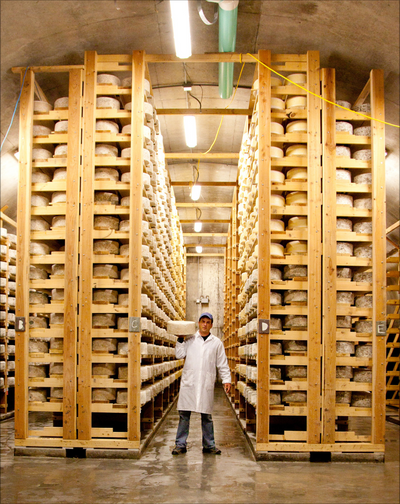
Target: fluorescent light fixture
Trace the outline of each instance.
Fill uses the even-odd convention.
[[[202,229],[202,222],[200,221],[196,221],[194,224],[194,231],[196,232],[200,232]]]
[[[201,247],[203,246],[196,246],[196,252],[198,253],[202,253],[203,248]]]
[[[193,201],[197,201],[200,197],[201,191],[201,186],[195,184],[195,185],[192,186],[191,192],[190,196]]]
[[[195,116],[184,116],[184,122],[185,138],[187,146],[191,148],[196,147],[197,143],[197,136],[196,121]]]
[[[189,15],[188,0],[170,0],[171,15],[173,27],[173,31],[175,46],[175,50],[177,58],[187,58],[191,56],[192,52],[191,46],[190,25]]]

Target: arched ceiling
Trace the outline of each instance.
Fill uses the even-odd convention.
[[[376,68],[384,69],[386,118],[388,122],[399,124],[399,0],[334,1],[310,1],[294,0],[260,1],[240,0],[239,5],[236,52],[255,53],[260,49],[267,49],[274,53],[304,53],[308,50],[320,51],[321,67],[336,68],[337,98],[354,102],[368,79],[370,70]],[[148,0],[142,1],[120,0],[81,1],[1,0],[1,136],[2,142],[9,126],[19,91],[19,76],[11,72],[12,66],[82,64],[86,50],[95,50],[100,54],[129,54],[133,50],[144,50],[149,54],[174,54],[169,2],[165,0]],[[218,97],[218,66],[213,64],[178,64],[173,65],[148,64],[157,108],[186,107],[186,97],[182,87],[186,74],[194,85],[192,92],[201,102],[204,108],[225,107],[227,101]],[[17,210],[18,165],[12,155],[18,148],[18,117],[17,113],[1,153],[1,206],[8,205],[7,214],[16,220]],[[386,125],[387,227],[399,220],[399,129]],[[218,23],[206,27],[197,13],[197,2],[193,0],[190,4],[192,43],[193,54],[218,52]],[[215,147],[216,152],[239,152],[245,116],[225,119]],[[166,152],[189,152],[184,140],[182,117],[163,116],[161,123]],[[202,163],[200,181],[236,181],[236,164]],[[219,118],[207,116],[198,120],[198,153],[207,150],[213,140],[219,124]],[[246,64],[233,107],[247,108],[255,65]],[[65,84],[59,76],[46,74],[46,80],[40,83],[50,102],[66,94]],[[232,186],[203,188],[202,201],[230,201]],[[192,164],[168,162],[172,180],[192,180]],[[189,201],[188,188],[175,187],[177,201]],[[203,0],[202,5],[208,19],[212,18],[214,5]],[[181,210],[181,219],[193,217],[191,210]],[[389,236],[398,244],[398,228]],[[241,65],[235,64],[235,83]],[[190,99],[191,107],[198,107],[197,100]],[[220,219],[225,219],[225,212],[219,209]],[[207,209],[202,217],[212,218]],[[221,227],[210,226],[210,230],[219,231]]]

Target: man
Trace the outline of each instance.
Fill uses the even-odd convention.
[[[199,330],[193,335],[178,339],[175,351],[177,359],[185,358],[185,362],[182,375],[179,397],[177,406],[180,418],[176,438],[176,446],[172,452],[173,456],[187,452],[186,441],[188,436],[191,412],[201,413],[203,453],[209,453],[218,455],[222,453],[215,445],[213,423],[211,414],[213,409],[215,381],[217,368],[225,390],[229,394],[231,383],[231,375],[222,341],[210,333],[213,323],[213,316],[207,312],[201,315],[199,319]]]

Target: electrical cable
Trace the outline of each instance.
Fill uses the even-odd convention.
[[[7,138],[13,122],[18,105],[21,97],[24,84],[25,80],[26,74],[29,68],[29,66],[27,66],[25,71],[19,94],[14,110],[11,120],[10,124],[3,140],[0,147],[0,152],[1,152],[5,141]]]
[[[251,54],[247,53],[248,56],[250,56],[263,66],[282,78],[294,85],[307,92],[307,93],[317,97],[326,102],[335,106],[351,112],[371,120],[383,123],[384,124],[398,128],[400,128],[400,126],[395,124],[389,123],[385,121],[378,119],[372,117],[359,112],[355,111],[331,101],[311,91],[292,81],[271,68],[267,65]]]
[[[202,110],[202,104],[200,100],[196,97],[189,91],[188,90],[188,95],[192,97],[194,99],[199,103],[200,111]]]

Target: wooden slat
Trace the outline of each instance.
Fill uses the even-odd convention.
[[[143,163],[142,156],[143,134],[143,107],[145,64],[145,53],[141,51],[134,51],[132,55],[132,113],[131,122],[132,128],[131,151],[137,154],[131,158],[130,215],[129,252],[129,317],[141,317],[141,288],[142,206],[142,179]],[[128,441],[140,441],[140,345],[141,333],[140,332],[129,332],[128,340],[129,344],[128,361]]]
[[[376,336],[376,321],[386,321],[386,231],[385,182],[385,125],[377,121],[371,121],[372,137],[372,190],[373,212],[372,220],[373,234],[373,255],[372,259],[373,263],[373,363],[372,371],[373,379],[372,414],[372,443],[385,443],[385,363],[386,357],[385,336]],[[371,89],[370,96],[372,117],[384,121],[384,75],[383,70],[372,70],[370,75]]]
[[[209,154],[201,153],[197,153],[194,152],[190,153],[165,153],[165,159],[201,159],[205,160],[218,159],[239,159],[239,154],[230,152],[226,153],[207,153]]]
[[[236,187],[238,183],[234,182],[230,182],[229,181],[225,182],[196,182],[196,185],[203,187]],[[179,186],[183,187],[192,186],[194,182],[190,181],[171,181],[170,185],[173,186]]]
[[[3,211],[0,211],[0,218],[6,222],[11,225],[15,228],[17,227],[17,223],[12,219],[6,215]]]
[[[270,237],[270,221],[271,217],[270,196],[271,183],[270,179],[271,163],[270,153],[271,137],[270,127],[271,117],[271,72],[262,65],[258,63],[259,95],[259,136],[262,140],[259,144],[259,180],[258,184],[259,204],[259,224],[258,241],[259,251],[258,255],[259,259],[258,269],[259,273],[258,282],[258,318],[270,320],[270,299],[269,282],[270,266],[271,266],[269,249]],[[269,334],[258,334],[258,352],[257,361],[258,373],[257,396],[256,437],[258,443],[267,443],[269,434],[269,367],[270,363],[269,348]],[[259,51],[258,59],[270,67],[271,57],[270,51]]]
[[[221,62],[244,63],[256,63],[254,58],[246,54],[228,52],[224,53],[215,53],[199,54],[193,55],[188,58],[179,58],[173,54],[146,54],[145,59],[146,63],[217,63]],[[257,54],[253,55],[257,57]]]
[[[77,311],[78,293],[78,264],[79,242],[79,209],[80,171],[81,167],[80,160],[81,146],[82,88],[83,74],[82,70],[71,70],[69,77],[69,106],[68,129],[68,154],[67,187],[66,191],[67,197],[65,256],[66,260],[65,264],[64,309],[65,316],[64,327],[63,402],[63,438],[68,439],[76,439],[76,426],[77,412],[76,408],[77,374],[77,341],[78,315]]]
[[[386,234],[389,234],[390,233],[396,229],[400,226],[400,221],[398,220],[397,222],[390,226],[386,229]]]
[[[248,116],[252,114],[252,109],[231,109],[221,108],[207,109],[201,108],[203,109],[167,108],[164,109],[157,109],[157,115],[184,115],[205,116],[209,116],[218,115],[222,116],[229,115],[239,116],[244,115]]]
[[[33,109],[34,87],[34,73],[30,68],[26,74],[25,80],[20,99],[20,119],[19,150],[20,154],[19,165],[17,228],[16,299],[16,308],[15,315],[19,317],[25,317],[26,325],[26,331],[17,335],[15,342],[15,439],[27,439],[28,431],[28,389],[29,315],[29,276],[30,254],[30,213],[31,191],[32,151]]]
[[[92,419],[91,402],[91,362],[92,344],[91,340],[92,322],[92,285],[93,263],[93,241],[94,179],[95,121],[97,70],[97,55],[95,51],[87,51],[85,55],[85,76],[83,116],[84,125],[83,136],[83,155],[81,205],[82,211],[80,235],[80,294],[79,298],[80,310],[79,347],[79,367],[77,400],[78,398],[78,440],[89,440],[91,436],[91,423]]]
[[[84,70],[84,66],[80,65],[61,65],[59,66],[30,66],[28,70],[35,73],[49,73],[68,72],[75,69],[78,70]],[[24,73],[26,68],[27,67],[12,67],[11,70],[14,73]]]

